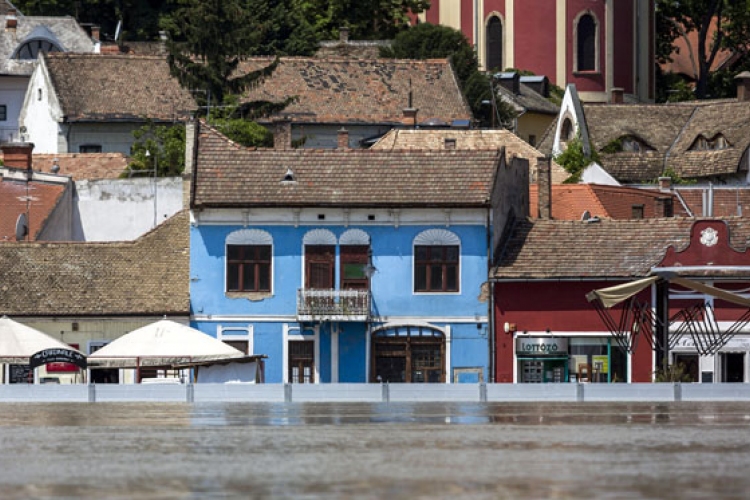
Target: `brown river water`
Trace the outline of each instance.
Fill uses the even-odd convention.
[[[659,404],[639,403],[543,403],[307,404],[236,403],[216,404],[100,403],[0,403],[0,499],[120,499],[289,498],[473,498],[636,499],[641,498],[750,499],[750,403],[682,403]]]

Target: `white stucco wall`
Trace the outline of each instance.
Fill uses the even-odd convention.
[[[128,179],[85,181],[76,182],[79,221],[75,230],[78,239],[89,241],[127,241],[135,239],[149,231],[162,222],[182,209],[183,195],[182,178],[159,178],[156,182],[156,201],[154,194],[154,178],[134,178]]]
[[[58,135],[59,131],[58,122],[60,115],[59,103],[51,89],[44,66],[41,62],[37,61],[24,96],[24,100],[19,117],[19,126],[26,126],[26,141],[34,143],[34,153],[58,153]]]
[[[19,125],[19,117],[29,80],[29,76],[9,76],[5,75],[0,78],[0,105],[6,105],[6,121],[0,121],[0,142],[10,142],[20,140],[18,129]]]

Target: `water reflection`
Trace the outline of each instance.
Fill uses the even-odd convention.
[[[107,403],[23,404],[0,404],[0,444],[0,496],[4,499],[49,498],[234,498],[263,497],[348,498],[409,498],[457,496],[463,498],[670,498],[678,497],[743,498],[750,485],[746,471],[750,465],[750,403],[671,403],[487,404],[475,403],[371,404],[281,404],[261,403],[203,404]]]

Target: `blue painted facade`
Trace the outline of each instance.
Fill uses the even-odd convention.
[[[245,331],[251,339],[253,353],[269,355],[266,364],[266,382],[284,382],[284,343],[291,335],[316,340],[316,382],[366,382],[368,378],[368,329],[375,330],[387,323],[414,324],[428,323],[446,331],[446,380],[476,381],[481,370],[483,380],[487,380],[488,342],[488,305],[482,285],[487,282],[488,226],[480,223],[446,227],[443,212],[435,210],[435,223],[410,225],[306,225],[192,225],[191,230],[191,301],[195,327],[213,336],[241,336]],[[317,229],[329,230],[338,240],[345,231],[360,229],[369,236],[375,271],[371,279],[372,307],[371,321],[297,321],[297,291],[304,283],[304,236]],[[233,297],[225,292],[226,242],[229,235],[244,230],[261,230],[272,237],[272,293],[267,297],[257,300]],[[413,254],[415,237],[427,231],[437,229],[455,234],[460,242],[460,284],[458,293],[417,293],[413,292],[414,266]],[[336,245],[336,283],[339,283],[340,261],[340,245]]]

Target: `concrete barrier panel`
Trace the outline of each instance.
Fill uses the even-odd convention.
[[[208,402],[284,402],[284,384],[217,384],[209,383],[203,384],[199,383],[193,385],[195,403]]]
[[[572,383],[566,383],[562,384],[522,384],[518,385],[510,384],[487,384],[487,402],[493,402],[516,401],[528,401],[575,402],[577,399],[577,390],[578,384]]]

